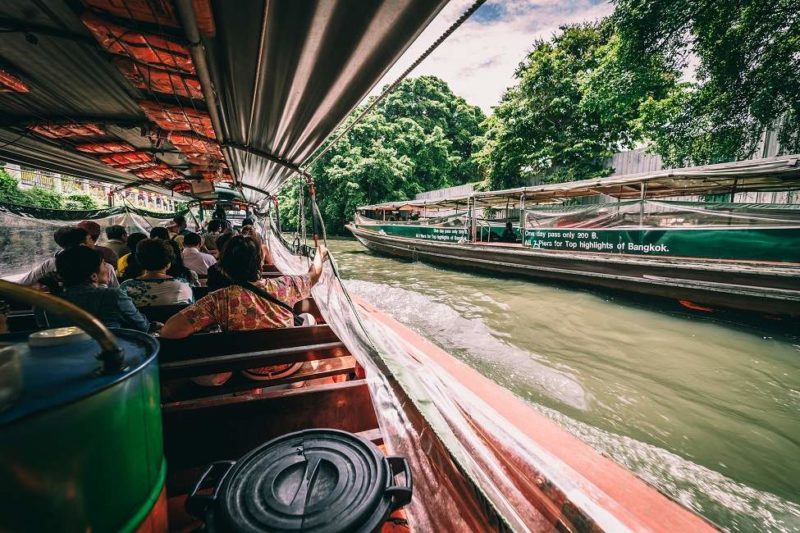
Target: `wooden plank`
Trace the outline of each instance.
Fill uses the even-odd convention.
[[[240,353],[218,356],[205,357],[162,363],[160,368],[162,380],[179,377],[191,377],[228,371],[232,371],[271,365],[340,357],[349,354],[344,344],[338,341],[328,343],[296,346],[287,348],[280,348]]]
[[[243,352],[257,351],[325,343],[338,342],[338,338],[328,325],[311,326],[251,331],[212,333],[199,333],[183,339],[160,339],[161,347],[159,357],[161,363],[206,357],[227,355]]]
[[[291,432],[315,428],[330,428],[357,433],[374,429],[378,424],[366,380],[355,380],[342,383],[312,387],[199,400],[169,404],[163,407],[163,421],[165,453],[170,469],[174,471],[189,467],[206,465],[216,460],[237,459],[254,448],[274,438]]]
[[[346,356],[320,361],[315,364],[307,362],[295,373],[285,378],[271,381],[254,381],[240,375],[233,376],[224,386],[216,387],[206,387],[195,384],[188,379],[170,383],[162,380],[162,402],[167,403],[177,401],[183,401],[214,396],[222,396],[257,389],[264,389],[312,379],[323,378],[354,373],[357,365],[354,357]]]

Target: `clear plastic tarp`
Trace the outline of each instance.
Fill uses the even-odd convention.
[[[14,279],[55,254],[59,249],[53,238],[54,232],[62,226],[74,225],[85,219],[91,219],[104,228],[111,225],[123,225],[129,233],[140,232],[148,234],[152,227],[165,225],[175,213],[153,213],[121,207],[101,210],[70,212],[55,210],[26,208],[18,206],[0,206],[0,278]],[[97,244],[105,243],[105,234],[101,232],[101,237]],[[189,217],[190,226],[193,220]]]
[[[525,215],[527,229],[546,228],[614,228],[636,227],[659,228],[682,227],[712,227],[716,226],[733,227],[789,226],[800,225],[800,204],[760,204],[685,202],[675,201],[638,200],[574,206],[539,206],[526,208]]]

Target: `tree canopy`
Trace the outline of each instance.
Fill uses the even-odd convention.
[[[677,74],[657,57],[642,63],[634,70],[628,69],[620,57],[620,41],[609,21],[563,26],[559,34],[550,41],[539,40],[516,71],[517,85],[508,90],[489,121],[485,145],[476,158],[489,176],[493,188],[513,187],[526,184],[536,175],[545,181],[560,182],[607,175],[611,172],[606,159],[621,149],[632,147],[647,134],[639,125],[642,108],[652,101],[658,101],[668,96],[676,87]]]
[[[616,0],[613,20],[619,36],[621,56],[632,70],[640,68],[643,62],[658,60],[675,71],[694,67],[694,79],[662,101],[649,104],[641,122],[655,144],[653,148],[671,164],[719,162],[745,158],[751,155],[765,130],[776,129],[784,152],[793,153],[800,149],[800,5],[794,0]]]
[[[318,204],[330,232],[341,232],[346,221],[351,218],[357,206],[377,202],[406,199],[420,192],[481,179],[472,156],[476,149],[476,140],[482,137],[485,116],[480,109],[454,94],[443,80],[431,75],[406,80],[310,168],[318,193]],[[295,228],[297,224],[297,181],[289,181],[280,197],[283,227]],[[362,110],[358,108],[351,116],[350,120]]]

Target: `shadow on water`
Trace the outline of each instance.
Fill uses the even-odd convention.
[[[594,447],[618,461],[661,490],[730,531],[800,531],[800,353],[794,324],[734,313],[704,313],[688,310],[669,300],[654,300],[560,283],[540,282],[522,277],[498,277],[472,271],[444,269],[420,263],[374,255],[353,241],[337,240],[330,244],[349,289],[382,307],[394,317],[525,400]]]

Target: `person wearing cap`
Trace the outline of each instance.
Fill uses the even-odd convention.
[[[30,286],[40,282],[42,279],[50,277],[56,272],[56,258],[64,251],[80,246],[94,248],[94,243],[91,237],[87,231],[81,227],[69,226],[65,226],[60,228],[55,232],[54,237],[55,242],[62,250],[56,253],[53,257],[49,258],[37,266],[16,282],[22,285]],[[107,286],[113,288],[119,287],[119,283],[113,266],[104,262],[108,275],[103,279],[107,278]]]
[[[109,264],[115,267],[119,259],[118,254],[108,247],[96,244],[100,236],[102,228],[99,224],[93,221],[87,220],[79,223],[77,226],[87,231],[91,238],[91,247],[99,251],[103,255],[103,259]]]

